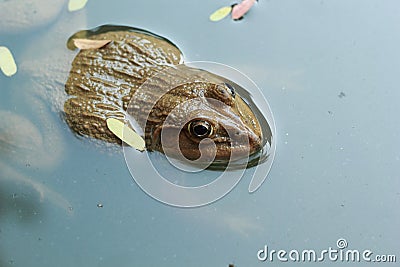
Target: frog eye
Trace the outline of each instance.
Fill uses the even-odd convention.
[[[232,97],[234,98],[236,94],[234,87],[230,84],[228,83],[224,83],[226,87],[230,90]]]
[[[212,126],[209,122],[202,120],[194,120],[188,124],[188,129],[190,133],[191,134],[196,137],[201,138],[205,138],[211,136],[213,132]]]

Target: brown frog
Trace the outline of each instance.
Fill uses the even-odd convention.
[[[128,113],[142,126],[147,150],[156,150],[174,156],[181,154],[188,159],[193,160],[200,158],[201,154],[205,154],[208,161],[211,156],[217,161],[228,161],[233,154],[237,158],[247,156],[261,150],[263,136],[259,121],[251,109],[235,89],[235,84],[224,78],[206,71],[182,65],[177,68],[176,65],[183,63],[182,53],[175,45],[166,39],[143,30],[125,27],[104,27],[91,31],[82,31],[74,36],[98,40],[112,40],[106,46],[96,49],[81,50],[74,58],[65,90],[71,97],[65,102],[64,109],[67,123],[76,133],[113,143],[122,143],[107,127],[106,122],[107,118],[115,118],[125,122]],[[172,88],[168,88],[171,80],[179,82]],[[141,88],[147,83],[145,92]],[[167,116],[173,114],[166,123]],[[200,153],[199,144],[202,148]]]

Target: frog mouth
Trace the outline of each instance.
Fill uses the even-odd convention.
[[[261,149],[262,139],[260,136],[251,131],[243,133],[236,133],[234,137],[229,141],[230,145],[226,146],[217,147],[217,155],[218,155],[215,159],[216,162],[224,162],[240,160],[246,159],[255,153],[256,153]]]
[[[223,137],[215,139],[205,139],[196,146],[190,146],[180,145],[178,154],[175,146],[171,146],[169,151],[168,145],[163,145],[163,150],[165,154],[174,158],[179,158],[183,156],[184,160],[188,160],[194,164],[198,163],[202,164],[209,163],[227,163],[238,160],[245,161],[249,159],[254,154],[261,150],[262,146],[262,141],[259,135],[252,132],[241,132],[232,137]]]

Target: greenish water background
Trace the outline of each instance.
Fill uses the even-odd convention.
[[[208,22],[208,15],[220,6],[232,4],[225,1],[98,1],[90,1],[80,14],[69,14],[64,10],[55,21],[30,33],[2,35],[1,42],[13,50],[17,63],[43,57],[45,53],[58,52],[59,44],[66,43],[51,25],[65,25],[65,32],[95,27],[102,24],[120,24],[143,28],[168,38],[181,48],[187,60],[209,60],[227,64],[242,71],[255,81],[268,99],[276,119],[278,138],[276,159],[267,180],[257,192],[250,195],[247,191],[249,180],[243,179],[233,191],[221,200],[209,206],[193,209],[182,209],[166,206],[154,200],[141,191],[131,178],[121,153],[117,154],[75,137],[69,130],[57,111],[57,98],[48,98],[48,91],[42,102],[31,101],[30,95],[37,93],[27,75],[20,72],[10,79],[0,75],[0,110],[9,110],[32,121],[42,132],[46,150],[31,156],[28,163],[4,149],[0,150],[0,266],[226,266],[230,263],[240,266],[261,266],[271,264],[258,262],[256,252],[267,244],[271,249],[325,249],[336,246],[336,239],[346,238],[351,249],[370,249],[378,254],[399,254],[400,152],[399,99],[398,80],[400,69],[400,36],[398,31],[400,7],[397,1],[259,1],[242,22],[226,20],[216,23]],[[326,266],[345,266],[354,264],[328,261],[314,264]],[[42,201],[38,186],[44,191]]]

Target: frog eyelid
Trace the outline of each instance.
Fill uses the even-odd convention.
[[[233,98],[235,98],[236,94],[235,89],[232,85],[228,83],[224,83],[224,84],[229,90]]]

